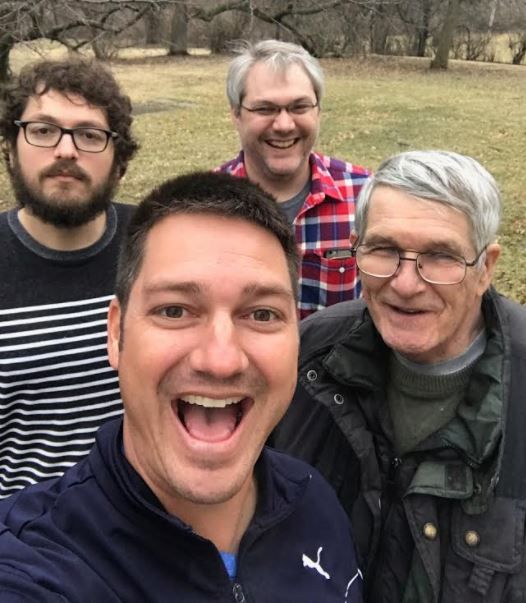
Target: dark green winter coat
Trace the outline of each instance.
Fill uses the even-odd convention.
[[[389,351],[378,334],[362,301],[345,302],[314,314],[302,323],[302,333],[299,382],[291,408],[273,435],[272,444],[314,464],[332,484],[352,521],[365,580],[368,603],[526,603],[526,554],[525,550],[526,512],[526,309],[490,291],[482,302],[488,337],[486,351],[475,365],[465,399],[452,421],[399,460],[394,451],[391,422],[385,396]]]

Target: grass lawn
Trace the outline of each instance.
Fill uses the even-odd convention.
[[[503,250],[496,281],[499,290],[526,304],[526,175],[523,165],[526,146],[526,119],[524,109],[526,94],[526,67],[452,61],[448,72],[438,73],[428,71],[428,60],[390,57],[371,57],[363,60],[322,60],[327,80],[320,138],[317,147],[324,152],[375,169],[383,158],[403,150],[436,148],[452,150],[475,157],[492,172],[501,186],[504,202],[504,214],[500,237]],[[237,137],[230,120],[224,88],[228,58],[199,56],[177,59],[153,56],[145,60],[133,58],[113,63],[112,69],[135,105],[135,131],[141,142],[141,151],[131,165],[120,188],[119,199],[136,203],[148,190],[165,179],[193,169],[208,169],[234,156],[238,149]],[[13,201],[3,167],[0,176],[0,196],[6,208]],[[15,66],[24,61],[26,55],[15,55]]]

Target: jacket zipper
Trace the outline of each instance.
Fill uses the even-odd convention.
[[[247,603],[241,584],[237,583],[234,583],[232,587],[232,591],[234,596],[234,601],[237,603]]]

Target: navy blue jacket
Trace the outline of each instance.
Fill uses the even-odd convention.
[[[229,579],[218,551],[211,542],[197,535],[177,518],[166,513],[151,491],[126,460],[122,452],[121,419],[102,426],[90,455],[59,478],[32,486],[0,503],[0,554],[0,602],[5,603],[195,603],[199,602],[294,603],[361,603],[361,575],[357,568],[348,520],[331,489],[315,470],[302,462],[268,449],[264,450],[256,466],[259,497],[255,515],[241,542],[238,557],[238,572],[234,582]]]

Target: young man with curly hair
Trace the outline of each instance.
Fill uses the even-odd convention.
[[[0,442],[0,499],[40,479],[59,475],[89,450],[98,427],[105,420],[122,412],[117,377],[108,364],[105,342],[107,308],[113,293],[118,243],[133,206],[113,203],[112,199],[116,188],[138,146],[131,132],[131,104],[109,71],[94,61],[70,58],[65,60],[46,60],[26,66],[5,90],[0,118],[0,133],[5,161],[18,207],[0,214],[0,235],[3,247],[0,262]]]

